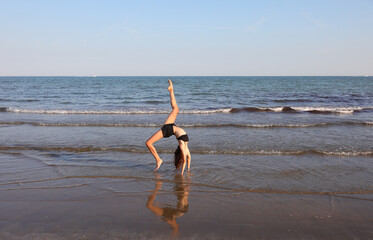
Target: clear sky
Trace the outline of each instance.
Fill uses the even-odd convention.
[[[246,75],[250,76],[265,75],[373,75],[373,0],[274,0],[270,1],[228,0],[224,1],[214,0],[167,0],[132,1],[117,0],[0,0],[0,76],[55,75],[73,76],[80,75],[117,76],[138,75],[142,76],[155,75],[159,76],[190,75]]]

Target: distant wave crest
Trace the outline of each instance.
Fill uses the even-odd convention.
[[[284,106],[286,107],[252,107],[236,108],[232,108],[230,112],[232,113],[247,112],[272,112],[293,113],[298,113],[305,112],[317,114],[352,114],[356,112],[371,110],[373,110],[373,107],[290,107]]]
[[[274,124],[270,123],[266,124],[237,124],[233,123],[219,124],[209,123],[211,124],[178,124],[178,126],[188,128],[226,128],[230,127],[237,128],[298,128],[326,127],[341,126],[366,126],[370,127],[373,126],[373,122],[361,122],[348,121],[344,122],[337,122],[321,123],[287,124]],[[160,124],[144,123],[113,123],[75,122],[39,122],[17,121],[0,121],[0,125],[7,125],[11,126],[16,125],[30,125],[40,127],[117,127],[121,128],[130,127],[153,128],[162,126]]]
[[[131,110],[78,110],[56,109],[47,110],[39,109],[41,110],[33,109],[24,109],[14,108],[0,107],[0,112],[24,113],[35,114],[110,114],[114,115],[135,114],[169,114],[171,110],[137,110],[139,109]],[[215,109],[197,110],[199,109],[193,110],[183,110],[178,113],[182,114],[203,114],[224,113],[228,113],[232,110],[229,108],[223,108],[221,109]]]
[[[336,151],[314,150],[248,150],[240,151],[230,150],[226,151],[222,150],[200,150],[196,149],[191,152],[194,154],[212,154],[235,155],[300,155],[313,154],[325,156],[347,157],[362,156],[373,156],[373,151]],[[50,151],[82,152],[118,152],[141,153],[149,153],[148,149],[142,148],[135,148],[137,147],[129,148],[103,147],[73,147],[67,146],[65,147],[33,146],[28,147],[28,146],[23,147],[19,146],[0,146],[1,151],[15,150],[22,151],[27,150]],[[172,154],[173,150],[159,149],[158,152]]]
[[[296,107],[282,106],[280,107],[253,107],[231,108],[205,109],[192,109],[182,110],[178,113],[183,114],[217,114],[221,113],[225,114],[229,113],[233,113],[249,112],[247,113],[257,112],[300,113],[327,114],[351,114],[359,112],[369,111],[373,111],[373,107]],[[35,114],[111,114],[115,115],[132,114],[169,114],[171,110],[143,110],[139,109],[123,110],[80,110],[58,109],[27,109],[0,107],[0,112],[26,113]]]

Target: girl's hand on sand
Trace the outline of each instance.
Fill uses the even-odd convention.
[[[169,84],[168,89],[171,93],[173,90],[173,85],[171,80],[169,79],[168,78]]]

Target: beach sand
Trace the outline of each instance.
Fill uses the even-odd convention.
[[[107,176],[62,176],[58,166],[46,165],[37,160],[33,161],[18,154],[14,155],[1,153],[0,216],[0,239],[167,239],[171,238],[186,239],[373,239],[373,194],[335,195],[315,195],[264,193],[257,193],[208,188],[193,181],[193,171],[183,177],[177,174],[170,180],[149,171],[150,179]],[[172,228],[170,221],[176,221]]]

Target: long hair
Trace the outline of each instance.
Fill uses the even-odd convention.
[[[176,169],[180,169],[180,168],[184,161],[183,160],[183,155],[181,151],[180,146],[178,146],[174,153],[174,164]]]

